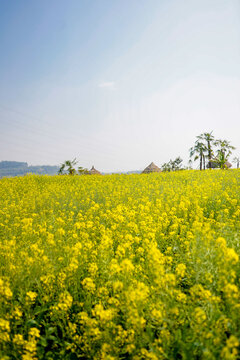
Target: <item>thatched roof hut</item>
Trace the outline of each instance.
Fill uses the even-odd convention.
[[[145,168],[142,173],[148,173],[157,172],[161,172],[161,169],[152,162],[152,163]]]
[[[88,174],[91,175],[101,175],[101,173],[97,170],[96,170],[93,165],[92,167],[89,171]]]

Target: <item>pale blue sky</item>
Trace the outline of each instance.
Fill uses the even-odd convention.
[[[240,0],[40,0],[0,0],[0,160],[11,160],[26,161],[30,164],[58,164],[67,159],[78,157],[80,166],[89,167],[93,165],[101,171],[110,171],[142,169],[152,161],[159,165],[180,155],[187,164],[189,149],[195,141],[195,136],[203,132],[213,130],[216,138],[226,138],[239,149],[240,129]]]

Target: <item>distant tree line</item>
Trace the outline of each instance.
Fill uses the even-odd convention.
[[[182,164],[183,161],[180,156],[162,165],[161,170],[165,172],[175,171],[187,169],[191,169],[192,161],[199,161],[199,166],[200,170],[216,168],[224,169],[229,167],[232,165],[227,161],[235,148],[227,139],[215,139],[213,132],[206,132],[196,136],[196,140],[193,146],[189,150],[190,154],[189,167],[184,167]],[[6,176],[15,176],[29,174],[29,173],[43,175],[53,175],[60,174],[79,175],[95,173],[100,173],[93,167],[90,171],[87,169],[77,165],[78,161],[76,159],[64,161],[60,166],[40,165],[42,166],[28,166],[27,162],[7,161],[0,161],[0,178]],[[235,156],[232,162],[236,163],[237,168],[239,168],[240,162],[240,156]]]
[[[182,161],[181,157],[177,157],[175,160],[171,160],[171,158],[169,162],[165,163],[161,166],[161,170],[165,172],[175,171],[180,170],[184,170],[184,167],[182,165],[183,159]]]

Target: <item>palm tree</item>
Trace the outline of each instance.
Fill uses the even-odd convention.
[[[203,167],[205,171],[205,157],[206,147],[204,143],[199,141],[199,136],[198,138],[197,136],[198,140],[195,142],[195,146],[190,148],[190,158],[194,156],[195,154],[194,161],[195,161],[199,159],[200,161],[200,169],[201,171]]]
[[[212,134],[213,131],[209,132],[211,133],[204,133],[198,136],[197,137],[198,140],[205,141],[206,143],[206,147],[208,162],[208,166],[211,170],[212,166],[212,165],[211,161],[214,155],[212,147],[214,139],[214,136]]]
[[[226,167],[225,163],[226,163],[229,157],[232,153],[232,149],[233,151],[235,148],[234,146],[230,145],[230,142],[226,140],[223,140],[219,139],[214,142],[214,145],[218,147],[217,154],[218,152],[218,162],[219,164],[221,169],[225,168]]]
[[[240,158],[240,157],[236,156],[235,158],[234,156],[233,162],[237,164],[237,168],[239,168]]]
[[[67,171],[69,175],[73,175],[76,174],[76,171],[74,167],[77,163],[78,162],[75,157],[71,162],[71,160],[67,160],[61,164],[58,174],[63,174],[66,168],[66,172]]]

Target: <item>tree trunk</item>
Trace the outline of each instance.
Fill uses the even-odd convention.
[[[202,170],[202,153],[200,156],[200,170]]]
[[[203,156],[203,161],[204,171],[206,169],[205,162],[205,156]]]
[[[208,143],[208,155],[209,165],[209,169],[213,168],[212,167],[211,160],[211,148],[209,140]]]

